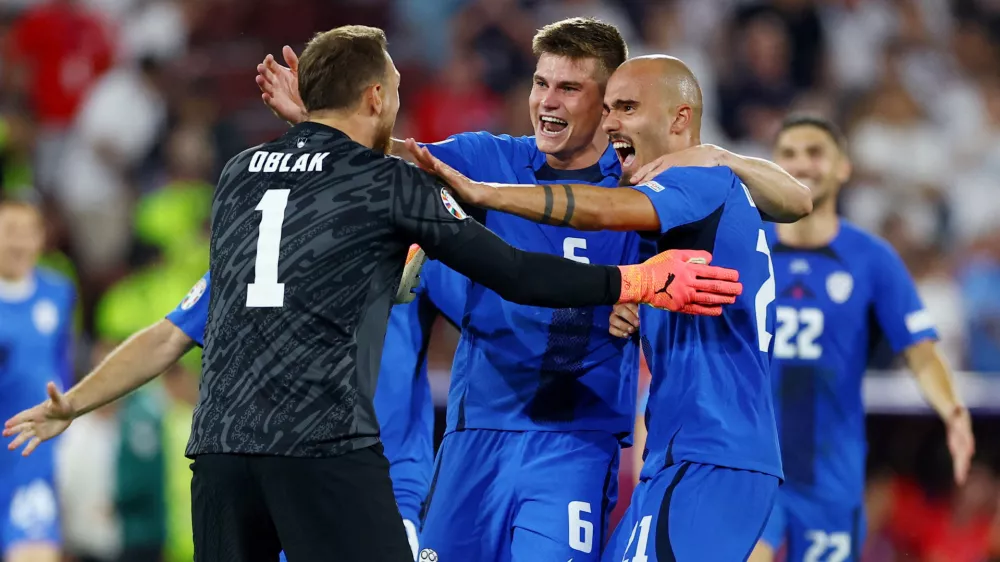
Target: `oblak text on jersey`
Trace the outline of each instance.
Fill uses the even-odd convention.
[[[290,153],[256,151],[252,157],[247,170],[252,173],[257,173],[261,172],[268,173],[278,172],[282,173],[293,172],[323,172],[323,163],[330,152],[312,153],[305,153],[298,156],[293,164],[289,167],[289,162],[294,155]]]

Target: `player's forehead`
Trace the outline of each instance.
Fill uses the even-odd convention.
[[[598,59],[589,57],[581,58],[576,58],[548,53],[542,53],[537,60],[535,72],[535,77],[543,79],[551,83],[568,82],[583,83],[598,83],[602,71]]]
[[[623,68],[616,71],[610,78],[607,85],[605,96],[605,103],[609,106],[613,106],[616,102],[627,101],[643,101],[642,99],[649,89],[645,83],[631,71],[626,68]]]
[[[30,206],[17,204],[13,205],[9,204],[0,204],[0,225],[8,226],[13,225],[21,226],[29,224],[40,227],[42,224],[42,219],[40,214],[35,208]]]
[[[386,60],[387,71],[387,75],[391,81],[399,82],[400,78],[400,74],[394,63],[393,59],[387,51],[384,51]]]
[[[791,126],[780,132],[776,140],[775,151],[820,150],[829,150],[836,149],[836,143],[829,133],[814,125],[805,124]]]

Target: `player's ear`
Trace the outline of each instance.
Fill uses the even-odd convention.
[[[671,123],[670,130],[671,133],[678,134],[686,130],[690,125],[693,115],[693,109],[688,105],[682,104],[677,107],[677,111]]]
[[[368,87],[365,95],[367,103],[375,115],[381,115],[384,103],[384,89],[379,82]]]
[[[837,166],[836,173],[838,182],[842,184],[846,183],[851,177],[853,170],[852,163],[847,155],[842,155]]]

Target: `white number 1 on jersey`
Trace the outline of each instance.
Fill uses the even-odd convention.
[[[277,308],[283,306],[284,294],[284,284],[278,282],[278,262],[284,214],[290,191],[289,189],[275,189],[266,191],[255,210],[261,211],[255,266],[255,279],[247,287],[247,307],[258,307]]]

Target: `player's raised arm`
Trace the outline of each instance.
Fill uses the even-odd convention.
[[[476,221],[468,217],[451,195],[430,176],[408,165],[397,162],[392,163],[403,176],[395,183],[408,188],[398,190],[393,207],[393,222],[405,237],[416,240],[432,258],[439,260],[459,273],[497,292],[503,298],[515,303],[559,308],[614,304],[620,302],[645,303],[675,311],[714,315],[722,313],[718,305],[731,304],[742,289],[736,271],[708,266],[712,256],[706,252],[685,251],[665,252],[640,265],[620,266],[604,266],[583,264],[548,254],[525,252],[512,247]]]
[[[421,167],[444,180],[459,198],[473,205],[517,215],[536,222],[571,227],[583,230],[657,231],[661,228],[659,217],[649,198],[634,190],[573,184],[525,186],[490,184],[472,181],[434,156],[425,148],[408,139],[407,150],[412,153]]]
[[[48,391],[50,399],[18,414],[5,422],[3,437],[17,436],[8,446],[11,451],[28,442],[22,454],[27,456],[42,442],[61,434],[74,419],[126,395],[150,381],[182,357],[196,343],[169,320],[163,320],[135,334],[118,347],[93,371],[63,396],[51,382]]]
[[[812,212],[812,195],[810,189],[778,165],[768,160],[738,155],[716,145],[702,144],[678,152],[662,156],[643,166],[630,178],[630,184],[637,185],[650,180],[673,167],[706,167],[725,166],[730,168],[748,188],[755,203],[763,215],[775,222],[794,222]]]
[[[281,66],[269,53],[257,67],[256,82],[261,91],[261,99],[276,116],[292,125],[300,123],[306,120],[308,116],[307,112],[298,90],[298,57],[290,46],[285,45],[282,51],[285,62],[289,66]]]

